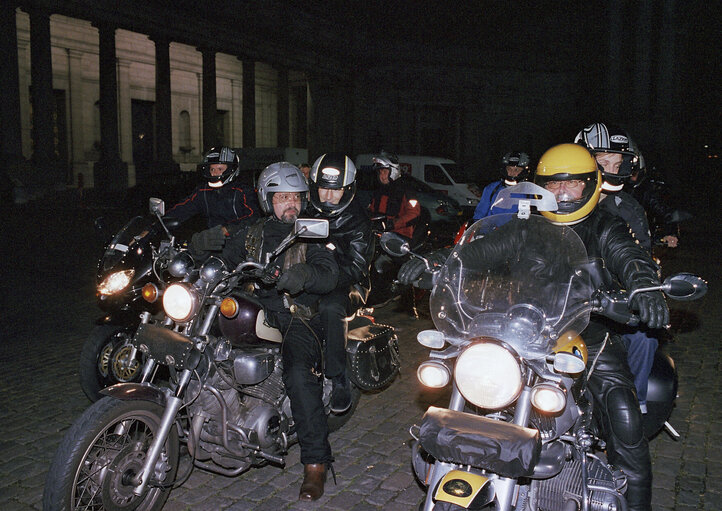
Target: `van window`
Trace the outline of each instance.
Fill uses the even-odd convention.
[[[424,165],[424,181],[428,183],[441,184],[439,185],[451,186],[451,183],[448,178],[444,173],[442,168],[436,165]]]

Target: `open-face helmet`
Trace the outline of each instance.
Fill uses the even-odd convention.
[[[306,209],[309,189],[303,174],[296,166],[288,162],[278,162],[269,165],[260,173],[257,184],[259,202],[264,213],[269,214],[273,212],[273,206],[272,202],[273,196],[276,192],[299,192],[301,196],[301,211]]]
[[[356,192],[356,167],[349,157],[340,153],[329,153],[321,156],[314,162],[309,175],[310,202],[318,211],[328,216],[334,216],[340,214],[352,201]],[[319,188],[338,190],[343,190],[343,195],[337,205],[329,202],[321,202],[319,195]]]
[[[205,155],[202,162],[198,166],[201,173],[208,181],[209,186],[216,188],[221,187],[233,180],[239,174],[239,157],[230,147],[223,146],[211,148]],[[226,168],[221,175],[215,176],[211,175],[211,164],[225,164]]]
[[[555,146],[547,150],[539,160],[534,179],[535,183],[555,193],[558,207],[557,211],[542,211],[541,214],[556,224],[569,225],[578,223],[590,214],[599,202],[602,178],[596,160],[586,148],[578,144],[564,143]],[[573,185],[581,191],[577,196],[571,195],[565,195],[564,190]]]

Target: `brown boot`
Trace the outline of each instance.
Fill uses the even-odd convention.
[[[325,464],[320,463],[318,464],[304,464],[304,478],[300,489],[299,500],[306,501],[313,501],[318,499],[324,494],[324,484],[326,479],[327,469]]]

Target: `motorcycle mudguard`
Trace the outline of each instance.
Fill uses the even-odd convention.
[[[441,480],[438,485],[433,497],[437,504],[434,509],[442,509],[445,507],[437,503],[445,502],[466,509],[470,508],[475,509],[480,509],[484,506],[492,502],[494,498],[494,491],[493,486],[488,478],[482,475],[459,470],[450,470]]]
[[[119,383],[100,390],[100,394],[110,396],[122,400],[140,400],[149,401],[157,404],[162,407],[166,407],[166,395],[158,388],[146,383]]]
[[[540,457],[541,449],[540,435],[537,430],[523,427],[467,413],[434,407],[430,407],[424,415],[420,429],[419,440],[423,448],[437,460],[472,466],[485,469],[506,477],[515,478],[532,476]]]

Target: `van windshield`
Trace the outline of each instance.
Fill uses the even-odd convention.
[[[459,165],[455,163],[443,163],[443,166],[455,183],[470,183],[475,182],[475,178],[472,172],[465,169]]]

